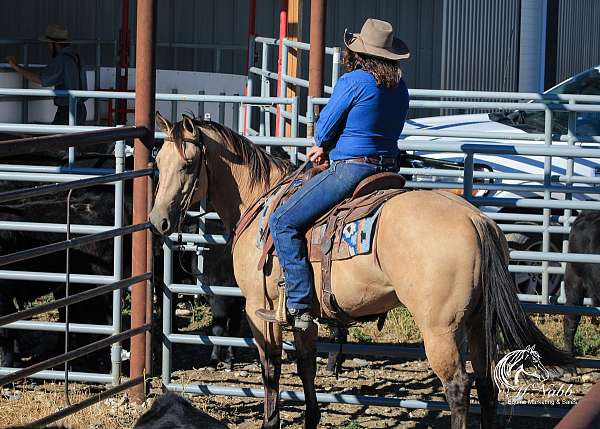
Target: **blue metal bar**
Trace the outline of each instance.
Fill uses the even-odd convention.
[[[0,270],[0,279],[19,281],[50,282],[64,283],[66,280],[66,275],[63,273],[28,271],[4,270]],[[82,284],[87,284],[110,283],[115,281],[114,276],[82,274],[71,274],[70,278],[71,283]]]
[[[65,332],[65,323],[57,322],[48,322],[33,320],[19,320],[6,325],[2,326],[3,329],[32,330],[36,331]],[[113,332],[113,327],[110,325],[69,323],[69,331],[74,333],[97,334],[111,335]]]
[[[111,382],[111,374],[106,374],[83,372],[69,372],[69,380],[76,382],[110,384]],[[64,371],[48,370],[44,370],[28,376],[28,378],[37,379],[59,380],[64,380]],[[0,367],[0,376],[8,375],[17,372],[20,368],[14,368]]]
[[[336,393],[317,393],[317,401],[324,403],[336,403],[369,406],[399,407],[411,409],[424,409],[434,411],[445,411],[449,410],[447,403],[440,401],[431,401],[409,400],[388,397],[356,395]],[[249,387],[234,388],[236,387],[215,386],[203,384],[183,384],[169,383],[164,385],[168,390],[197,395],[216,395],[246,397],[264,398],[264,389]],[[568,408],[516,405],[514,406],[498,406],[498,414],[525,416],[552,418],[558,418],[567,414]],[[303,392],[295,391],[280,391],[280,399],[283,401],[304,402],[305,398]],[[473,413],[480,413],[480,406],[476,404],[470,404],[469,411]]]

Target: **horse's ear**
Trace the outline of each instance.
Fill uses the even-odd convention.
[[[183,125],[185,130],[191,133],[192,133],[195,137],[197,133],[197,129],[195,124],[194,119],[186,114],[182,114],[183,118]]]
[[[173,128],[173,127],[172,123],[161,115],[159,111],[157,111],[155,117],[155,121],[158,128],[165,133],[170,135]]]

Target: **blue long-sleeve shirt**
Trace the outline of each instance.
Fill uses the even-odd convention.
[[[371,74],[362,70],[355,70],[342,76],[337,82],[329,102],[322,111],[316,124],[315,135],[316,145],[331,149],[329,154],[330,160],[340,160],[365,156],[376,156],[395,157],[398,153],[397,142],[403,128],[408,109],[409,99],[407,87],[402,79],[396,88],[378,87],[374,78]]]

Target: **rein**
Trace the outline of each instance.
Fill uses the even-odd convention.
[[[309,161],[308,159],[291,173],[283,177],[271,187],[254,200],[242,214],[232,231],[229,238],[232,242],[232,253],[239,236],[250,224],[260,209],[266,197],[267,197],[276,189],[287,181],[289,180],[288,189],[294,181],[304,170]]]

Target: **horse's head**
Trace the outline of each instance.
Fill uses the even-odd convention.
[[[156,112],[156,125],[167,135],[162,146],[157,155],[156,161],[159,172],[159,184],[155,199],[154,205],[149,217],[151,223],[160,234],[167,235],[180,225],[182,219],[191,203],[197,201],[206,195],[208,186],[208,180],[205,159],[205,146],[202,132],[191,117],[183,115],[183,120],[173,124]]]

